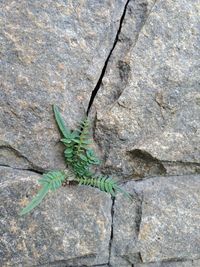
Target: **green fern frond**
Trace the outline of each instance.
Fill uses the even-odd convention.
[[[102,176],[94,178],[88,177],[78,177],[77,180],[79,183],[79,185],[85,185],[98,188],[99,189],[104,192],[108,193],[112,196],[115,197],[117,192],[121,192],[123,194],[127,197],[131,199],[132,199],[131,195],[120,187],[112,178],[105,176]]]
[[[55,117],[55,119],[59,128],[59,129],[65,138],[68,138],[69,134],[70,136],[70,131],[66,126],[62,117],[59,111],[57,106],[55,105],[53,105],[53,109]]]
[[[35,207],[39,205],[44,198],[48,192],[49,190],[49,186],[47,185],[43,187],[42,187],[37,194],[25,208],[23,209],[22,210],[19,214],[21,216],[26,214],[33,210]]]
[[[91,165],[95,165],[99,164],[99,159],[95,156],[94,151],[90,148],[89,147],[92,143],[90,139],[90,124],[88,118],[85,118],[80,124],[78,130],[76,130],[72,132],[66,127],[61,115],[56,105],[54,105],[53,108],[56,120],[57,123],[60,130],[64,137],[60,140],[66,147],[65,151],[64,149],[64,154],[66,162],[74,171],[77,175],[81,176],[84,175],[89,176],[85,174],[88,173],[88,172]]]
[[[89,121],[87,118],[82,121],[84,122],[81,122],[80,127],[80,134],[78,139],[76,139],[77,144],[75,145],[76,149],[76,156],[78,156],[87,149],[89,144],[91,144],[90,140],[88,139],[90,139],[89,132],[89,128],[90,126]]]
[[[65,144],[66,148],[64,152],[65,156],[66,162],[70,165],[77,177],[77,181],[81,184],[89,186],[96,187],[103,191],[115,196],[116,192],[120,192],[127,196],[127,197],[131,198],[129,194],[124,190],[113,180],[109,177],[104,177],[106,176],[94,178],[94,174],[90,170],[91,165],[96,165],[100,163],[93,150],[88,146],[91,144],[90,135],[90,124],[88,118],[85,118],[79,125],[79,129],[70,134],[66,137],[60,140]]]
[[[70,181],[75,181],[82,185],[90,186],[98,188],[102,191],[108,193],[114,197],[118,191],[122,193],[131,199],[131,196],[116,183],[112,178],[105,176],[99,176],[95,177],[95,175],[91,170],[91,165],[96,165],[100,163],[94,152],[90,147],[91,143],[90,130],[90,124],[88,118],[85,118],[80,124],[78,130],[72,131],[67,128],[57,106],[54,104],[53,109],[55,117],[58,127],[63,137],[61,141],[65,146],[64,154],[66,162],[69,168],[68,170],[62,171],[52,171],[47,173],[43,175],[39,182],[42,187],[34,198],[30,202],[20,213],[20,215],[24,215],[32,211],[35,207],[39,205],[49,191],[54,191],[60,187],[61,187],[65,180]]]
[[[66,178],[66,173],[63,171],[53,171],[49,172],[43,175],[43,176],[38,182],[42,185],[46,186],[48,183],[49,187],[49,190],[53,191],[59,188],[67,177]]]
[[[67,147],[64,152],[65,157],[66,161],[71,167],[78,176],[89,176],[89,170],[91,166],[91,165],[95,165],[99,164],[99,161],[91,148],[89,148],[90,144],[91,144],[89,127],[90,127],[89,121],[86,117],[80,124],[79,129],[74,132],[73,131],[73,136],[70,140],[65,138],[60,140],[65,144],[66,148]]]
[[[28,213],[34,209],[35,207],[39,205],[46,195],[50,190],[53,191],[59,188],[62,184],[66,178],[66,175],[64,171],[51,171],[46,174],[45,173],[41,179],[39,179],[39,183],[43,186],[42,187],[37,194],[31,201],[19,214],[20,215],[24,215]]]
[[[88,160],[90,164],[96,165],[100,164],[100,162],[98,158],[96,156],[93,150],[91,149],[87,149],[86,151],[86,155]]]

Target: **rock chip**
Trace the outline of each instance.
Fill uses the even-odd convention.
[[[15,170],[11,168],[1,167],[0,170],[1,183],[0,188],[0,201],[1,205],[0,220],[1,225],[0,258],[0,266],[19,266],[28,267],[38,265],[50,264],[56,262],[60,264],[63,262],[71,266],[88,266],[107,263],[109,255],[109,245],[111,230],[111,200],[109,195],[93,188],[88,188],[81,186],[63,187],[54,193],[50,193],[34,211],[26,216],[21,217],[17,214],[27,203],[38,190],[37,179],[41,176],[32,172]]]

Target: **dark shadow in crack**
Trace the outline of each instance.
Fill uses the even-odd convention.
[[[129,158],[130,164],[132,165],[133,171],[133,177],[137,179],[134,180],[140,179],[147,176],[165,176],[167,172],[164,166],[161,161],[154,157],[146,151],[138,149],[133,149],[135,150],[128,151],[127,154]]]
[[[89,114],[91,107],[93,103],[94,99],[96,95],[97,94],[102,82],[102,80],[105,74],[108,63],[113,51],[114,50],[117,43],[119,39],[120,31],[121,33],[122,26],[125,16],[128,4],[130,0],[128,0],[125,5],[124,8],[122,15],[120,19],[119,27],[117,33],[112,47],[107,57],[103,67],[102,71],[95,87],[93,91],[92,92],[89,102],[87,110],[87,115]]]

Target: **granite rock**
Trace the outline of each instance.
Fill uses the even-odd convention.
[[[42,1],[24,0],[18,1],[2,0],[0,7],[0,164],[8,167],[0,167],[0,221],[1,225],[0,256],[0,265],[26,267],[36,266],[75,267],[87,266],[138,267],[200,267],[200,241],[200,175],[200,130],[199,48],[200,0],[150,0],[80,1],[46,0]],[[49,194],[37,209],[25,217],[19,217],[18,213],[38,190],[38,179],[44,170],[65,168],[62,153],[63,148],[59,141],[60,136],[53,117],[52,104],[57,103],[69,127],[74,128],[87,108],[91,93],[97,82],[107,57],[113,46],[118,29],[121,29],[116,45],[109,60],[107,68],[93,105],[92,114],[95,119],[93,124],[96,147],[103,161],[102,172],[110,174],[117,180],[134,179],[123,186],[134,197],[132,201],[119,194],[113,202],[108,194],[99,191],[98,189],[74,186],[60,188],[57,192]],[[127,3],[127,7],[121,26],[119,21]]]
[[[132,194],[134,199],[132,203],[123,200],[121,196],[117,197],[114,208],[113,235],[111,258],[114,266],[118,261],[128,262],[126,264],[159,262],[195,260],[200,258],[200,248],[199,244],[200,234],[199,230],[200,218],[199,208],[200,206],[200,175],[188,176],[157,177],[135,182],[134,181],[127,183],[126,187]]]
[[[188,261],[172,261],[166,262],[148,263],[137,263],[133,265],[128,263],[124,265],[119,264],[117,263],[110,266],[114,267],[147,267],[199,267],[200,265],[200,261],[198,260],[190,260]]]
[[[64,163],[61,155],[62,147],[58,142],[59,136],[52,113],[52,104],[58,104],[61,108],[67,123],[70,127],[74,127],[82,118],[87,107],[91,93],[100,75],[104,62],[112,47],[119,26],[119,22],[125,4],[123,0],[111,1],[64,1],[60,0],[48,1],[23,0],[19,1],[3,0],[0,4],[0,95],[0,151],[0,159],[4,158],[0,164],[16,167],[18,161],[18,167],[42,170],[64,167]],[[5,159],[4,154],[9,154]]]
[[[88,266],[107,263],[109,255],[109,246],[111,226],[111,200],[109,195],[93,188],[86,188],[82,186],[63,187],[57,191],[48,195],[38,207],[31,213],[26,216],[20,217],[18,213],[35,193],[38,188],[37,179],[41,176],[29,171],[14,170],[10,168],[0,167],[0,174],[1,178],[0,195],[1,210],[0,215],[1,231],[0,252],[1,266],[35,266],[57,262],[60,264],[63,262],[70,266]]]
[[[104,171],[114,173],[119,179],[126,178],[139,179],[146,176],[170,175],[196,173],[200,173],[200,115],[200,106],[199,102],[200,96],[199,82],[200,66],[199,62],[200,54],[200,45],[199,38],[200,30],[199,1],[176,0],[142,1],[129,1],[130,11],[127,7],[127,15],[124,21],[118,43],[103,80],[103,85],[99,91],[94,104],[97,112],[96,129],[95,133],[100,149],[105,151],[104,158],[105,162]]]
[[[136,244],[137,244],[138,228],[140,222],[141,210],[141,199],[139,195],[133,190],[133,181],[128,187],[129,191],[133,197],[133,201],[129,200],[125,198],[121,195],[117,196],[117,197],[114,203],[113,218],[113,237],[111,245],[111,252],[110,263],[112,267],[122,266],[123,267],[132,267],[132,264],[140,261],[138,250]]]
[[[173,261],[167,262],[154,263],[146,264],[136,264],[135,267],[199,267],[200,265],[200,260],[193,260],[189,261],[183,261],[177,262]]]

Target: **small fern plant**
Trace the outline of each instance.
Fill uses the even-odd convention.
[[[55,191],[63,185],[72,181],[80,185],[90,186],[95,187],[109,194],[114,197],[116,194],[116,192],[120,192],[131,199],[131,196],[125,191],[111,178],[107,176],[97,175],[91,170],[93,165],[98,165],[100,162],[91,148],[90,127],[89,121],[87,117],[84,118],[77,129],[73,131],[69,130],[66,126],[62,117],[56,105],[54,105],[53,108],[54,113],[56,122],[61,133],[62,137],[60,141],[64,144],[65,148],[64,152],[64,156],[67,167],[67,169],[59,171],[51,171],[45,174],[43,174],[42,178],[38,181],[41,186],[41,188],[36,195],[20,213],[20,215],[24,215],[32,211],[35,207],[39,205],[49,191]]]

